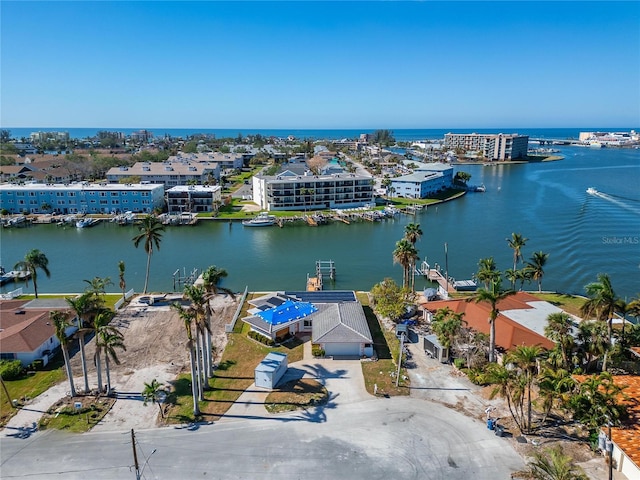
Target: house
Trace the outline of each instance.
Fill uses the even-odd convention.
[[[0,301],[0,360],[20,360],[25,367],[35,360],[42,359],[45,366],[54,355],[54,351],[61,345],[55,333],[55,327],[50,319],[50,312],[54,310],[72,312],[65,299],[36,299],[31,301],[25,300],[14,300]],[[77,330],[77,326],[70,326],[66,331],[67,336]]]
[[[546,349],[552,349],[555,343],[545,337],[544,332],[548,316],[553,313],[563,312],[561,309],[526,292],[519,292],[498,302],[499,315],[496,319],[496,346],[504,352],[520,345],[538,345]],[[464,313],[464,319],[469,327],[486,334],[490,334],[490,326],[488,320],[491,310],[489,305],[483,302],[478,303],[461,299],[454,300],[432,301],[421,304],[424,317],[429,323],[433,315],[438,309],[447,307],[456,313]]]
[[[327,356],[373,356],[373,341],[363,309],[353,291],[322,291],[308,292],[280,292],[273,294],[268,294],[250,301],[253,308],[248,311],[251,315],[242,319],[249,324],[252,330],[274,340],[281,339],[288,335],[301,333],[306,334],[311,333],[312,342],[322,348]]]

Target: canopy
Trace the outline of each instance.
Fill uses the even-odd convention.
[[[298,319],[303,318],[317,311],[317,307],[308,302],[295,302],[291,300],[287,300],[281,304],[265,311],[259,312],[255,314],[271,325],[277,325],[286,323]]]

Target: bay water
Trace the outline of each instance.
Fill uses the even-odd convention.
[[[559,147],[563,161],[493,166],[461,165],[454,167],[472,174],[471,184],[485,184],[486,193],[470,193],[457,200],[430,207],[414,215],[401,215],[391,220],[347,224],[337,223],[316,227],[288,225],[284,227],[246,228],[237,222],[201,221],[197,226],[167,227],[160,248],[152,255],[150,291],[173,291],[173,272],[218,265],[230,273],[222,285],[239,291],[248,286],[250,291],[300,290],[305,288],[307,275],[314,275],[316,260],[334,260],[336,269],[336,282],[325,282],[326,288],[367,290],[387,276],[401,282],[402,267],[393,263],[392,252],[409,222],[419,223],[424,234],[417,244],[421,259],[444,266],[447,259],[449,275],[457,279],[468,279],[476,271],[479,258],[494,256],[501,271],[512,267],[512,251],[505,240],[515,231],[529,238],[523,252],[526,260],[537,250],[549,253],[542,289],[584,294],[584,285],[595,280],[598,273],[609,273],[618,296],[629,298],[640,293],[640,150],[572,147]],[[88,285],[82,281],[97,276],[111,278],[114,284],[108,291],[118,291],[118,261],[125,261],[127,287],[141,292],[144,284],[146,257],[143,247],[135,248],[132,241],[137,232],[136,226],[124,227],[104,222],[92,228],[82,229],[46,225],[0,230],[0,261],[7,271],[32,248],[39,248],[49,259],[50,279],[39,272],[38,285],[41,292],[80,292]],[[428,284],[420,277],[416,282],[416,290]],[[596,196],[586,193],[589,186],[598,190]],[[445,242],[449,252],[445,260]],[[4,292],[14,286],[4,285]]]

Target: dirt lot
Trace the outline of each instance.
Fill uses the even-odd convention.
[[[110,362],[111,382],[117,393],[117,401],[111,410],[93,430],[117,430],[125,428],[150,428],[155,426],[158,410],[154,405],[143,406],[141,394],[145,382],[149,383],[155,378],[162,384],[166,384],[180,373],[189,370],[189,357],[186,347],[187,339],[183,323],[179,318],[176,312],[169,307],[170,303],[179,297],[167,297],[151,306],[139,302],[137,296],[112,322],[124,333],[127,351],[118,351],[120,366]],[[234,299],[229,296],[220,295],[210,303],[215,313],[212,317],[212,342],[219,356],[226,346],[227,337],[224,331],[224,325],[233,319],[240,297]],[[77,389],[82,389],[83,383],[80,355],[76,354],[71,361]],[[91,363],[89,370],[89,378],[90,388],[98,386],[95,369]],[[91,340],[85,348],[88,361],[93,358],[95,351],[95,340]],[[103,373],[103,385],[107,381]]]

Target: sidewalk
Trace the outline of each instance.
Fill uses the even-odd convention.
[[[13,437],[24,438],[37,431],[37,426],[40,419],[45,412],[54,404],[66,395],[69,387],[68,382],[65,381],[50,388],[21,408],[8,422],[4,429],[0,432],[0,436],[5,437]]]

